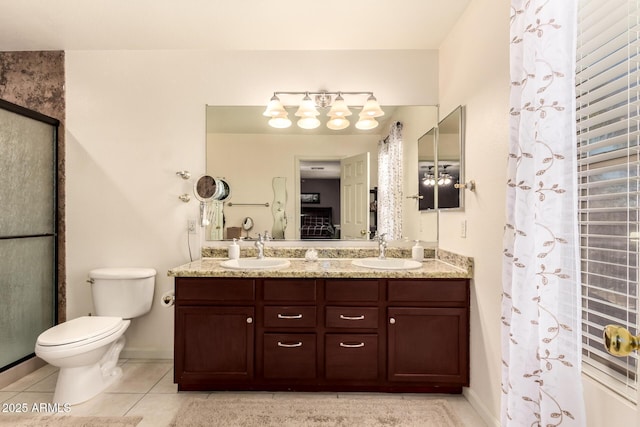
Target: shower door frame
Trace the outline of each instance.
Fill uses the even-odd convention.
[[[53,168],[52,185],[53,192],[52,197],[52,209],[53,225],[51,233],[12,236],[9,238],[48,237],[53,237],[53,251],[51,260],[53,276],[52,291],[53,311],[52,326],[58,323],[59,315],[58,311],[59,307],[59,299],[58,295],[59,291],[59,258],[59,197],[58,185],[60,180],[59,171],[59,135],[60,121],[54,118],[22,106],[0,99],[0,109],[43,123],[50,125],[52,128],[52,139],[51,143],[53,144],[52,155]],[[8,370],[26,361],[35,357],[35,351],[4,366],[0,366],[0,373]],[[4,236],[0,238],[5,240]]]

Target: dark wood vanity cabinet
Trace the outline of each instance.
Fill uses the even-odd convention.
[[[469,281],[465,279],[327,279],[301,278],[198,278],[176,277],[175,362],[174,379],[180,390],[291,390],[458,392],[469,382],[468,356],[469,348]]]
[[[421,281],[395,280],[388,283],[388,380],[394,382],[413,382],[448,385],[457,384],[463,386],[468,384],[469,373],[468,362],[469,343],[468,336],[469,289],[467,281],[445,281],[441,280]]]

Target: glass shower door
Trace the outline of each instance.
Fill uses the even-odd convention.
[[[56,183],[57,178],[56,155],[58,121],[0,100],[0,169],[3,173],[0,182],[0,346],[0,372],[32,356],[37,336],[43,331],[55,324],[56,312],[56,276],[57,200]]]

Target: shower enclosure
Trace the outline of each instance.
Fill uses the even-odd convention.
[[[0,169],[2,173],[0,181],[0,372],[34,356],[34,345],[39,334],[55,324],[57,316],[57,199],[57,142],[58,120],[0,99]]]

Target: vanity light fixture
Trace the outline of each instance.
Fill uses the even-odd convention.
[[[448,173],[447,173],[446,169],[449,165],[443,165],[443,172],[439,174],[438,179],[438,185],[448,185],[452,183],[452,176]]]
[[[347,117],[353,114],[351,109],[361,109],[356,128],[362,130],[368,130],[376,128],[379,124],[375,118],[385,115],[372,92],[332,92],[323,91],[319,92],[275,92],[263,113],[264,116],[269,117],[269,125],[276,128],[288,128],[291,124],[285,104],[280,100],[280,96],[303,96],[294,115],[299,118],[297,122],[298,126],[304,129],[316,129],[321,123],[318,118],[320,114],[319,109],[329,109],[326,115],[330,118],[325,125],[332,130],[340,130],[349,127],[350,123]],[[342,95],[346,95],[350,98],[358,98],[350,108]],[[362,96],[367,96],[363,103]]]
[[[426,172],[423,174],[422,183],[425,186],[435,186],[436,182],[435,177],[432,171],[433,166],[429,166],[429,172]]]

